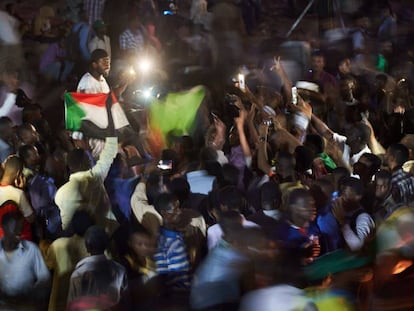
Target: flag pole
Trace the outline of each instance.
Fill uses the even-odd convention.
[[[303,18],[307,13],[313,4],[315,0],[310,0],[310,1],[303,11],[292,26],[286,35],[286,38],[288,38],[294,30],[302,20]]]

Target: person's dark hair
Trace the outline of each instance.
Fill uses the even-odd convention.
[[[357,133],[357,137],[359,137],[361,141],[361,142],[366,144],[369,140],[369,139],[371,132],[370,128],[365,124],[361,122],[358,122],[354,124],[353,129]]]
[[[28,123],[24,123],[22,124],[16,128],[16,132],[19,139],[22,139],[23,133],[26,131],[33,131],[34,126],[32,124]]]
[[[223,232],[223,235],[226,240],[230,242],[234,240],[237,236],[240,231],[243,227],[242,224],[242,220],[241,216],[239,212],[232,210],[228,210],[230,211],[223,212],[221,215],[219,222],[218,222]]]
[[[16,222],[22,219],[23,217],[21,213],[17,211],[12,211],[4,214],[1,221],[2,228],[6,228],[12,224],[14,222]]]
[[[109,56],[107,52],[103,49],[94,49],[96,50],[92,51],[90,58],[90,63],[97,62],[98,60]]]
[[[332,170],[331,174],[333,178],[333,182],[335,187],[337,187],[340,183],[342,179],[350,176],[350,173],[348,169],[344,167],[340,166]]]
[[[375,180],[381,179],[382,180],[387,180],[390,185],[392,179],[392,175],[389,171],[383,170],[379,170],[375,175]]]
[[[30,123],[36,121],[38,121],[32,118],[32,114],[35,113],[39,112],[40,114],[42,111],[42,109],[40,105],[36,104],[27,104],[29,105],[24,105],[24,107],[22,113],[22,121],[25,123]]]
[[[160,213],[164,211],[168,211],[171,210],[171,203],[172,203],[179,199],[173,194],[171,193],[161,193],[156,199],[154,203],[154,206],[156,210]]]
[[[209,147],[204,147],[200,150],[199,157],[199,162],[203,164],[209,161],[217,161],[217,153],[213,148]]]
[[[108,247],[109,243],[109,237],[103,228],[97,226],[93,226],[88,228],[85,234],[85,245],[88,251],[92,254],[103,254],[106,248]]]
[[[261,200],[262,204],[266,202],[267,203],[271,203],[275,208],[279,207],[282,201],[282,194],[281,192],[278,184],[272,181],[270,181],[263,184],[260,189],[261,196]]]
[[[30,154],[30,152],[35,150],[36,147],[30,144],[26,145],[24,145],[19,148],[18,152],[18,156],[22,159],[25,164],[27,163],[27,159],[29,158]]]
[[[69,152],[67,156],[67,164],[69,168],[69,169],[72,173],[75,172],[83,171],[87,170],[91,168],[91,162],[84,149],[78,148],[80,149],[75,149]]]
[[[325,59],[325,54],[323,53],[324,52],[318,49],[316,49],[311,52],[311,57],[324,57]]]
[[[294,157],[295,155],[295,160],[296,164],[295,169],[297,172],[302,173],[306,172],[307,170],[311,168],[313,159],[312,157],[313,155],[311,151],[307,147],[300,145],[295,148]]]
[[[131,226],[128,230],[127,239],[129,242],[131,238],[134,234],[144,235],[150,239],[152,238],[152,237],[151,233],[144,227],[142,226],[138,226],[133,228]]]
[[[72,221],[72,226],[74,233],[78,235],[79,236],[84,236],[87,230],[94,225],[94,222],[92,218],[88,212],[81,210],[77,210],[73,216]]]
[[[331,199],[332,195],[334,191],[334,186],[332,182],[326,178],[321,178],[317,180],[310,186],[310,192],[315,201],[315,205],[317,209],[318,210],[319,210],[325,207]]]
[[[299,200],[311,197],[311,193],[307,189],[303,188],[298,188],[293,190],[292,190],[290,194],[289,195],[288,202],[288,206],[290,206],[296,204]]]
[[[159,183],[163,182],[163,176],[157,171],[153,171],[148,177],[146,183],[146,192],[147,200],[150,205],[153,205],[156,199],[162,192],[162,190]]]
[[[371,176],[380,169],[382,160],[379,157],[372,153],[365,153],[360,157],[363,157],[368,160],[368,161],[370,164],[368,168],[369,172]]]
[[[190,186],[188,182],[185,178],[181,177],[177,178],[175,178],[169,182],[167,186],[169,191],[175,195],[177,197],[181,204],[187,199],[190,193]]]
[[[9,117],[5,116],[1,116],[3,117],[0,117],[0,130],[2,130],[4,126],[10,126],[8,125],[13,124],[12,120]]]
[[[227,163],[222,166],[222,171],[221,169],[223,180],[222,178],[223,185],[233,186],[237,186],[239,179],[240,172],[238,168],[231,164]]]
[[[243,193],[234,186],[228,186],[224,187],[218,191],[218,204],[221,205],[226,206],[228,210],[234,210],[240,212],[240,211],[243,207],[245,203],[245,199],[244,198]]]
[[[10,14],[14,13],[12,11],[12,9],[14,5],[14,3],[12,2],[8,2],[7,4],[6,2],[5,9],[9,14]]]
[[[309,147],[307,148],[311,148],[311,150],[317,154],[324,152],[325,146],[324,140],[323,139],[320,135],[312,134],[308,134],[307,136],[306,134],[305,145]]]
[[[390,154],[394,157],[398,167],[402,166],[407,160],[408,162],[409,155],[409,151],[407,147],[402,144],[398,143],[397,144],[393,144],[389,146],[388,150]]]
[[[357,178],[353,177],[346,177],[341,180],[340,190],[341,189],[343,190],[348,187],[352,189],[357,195],[363,195],[364,191],[364,186],[361,180]]]

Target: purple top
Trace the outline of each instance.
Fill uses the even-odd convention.
[[[57,43],[51,43],[43,54],[41,58],[39,68],[41,71],[51,64],[56,62],[60,59],[65,57],[66,53],[64,49],[56,42]]]

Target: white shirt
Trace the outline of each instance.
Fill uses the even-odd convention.
[[[111,49],[110,38],[106,35],[105,34],[103,40],[97,36],[94,37],[89,41],[88,46],[89,52],[91,53],[96,49],[101,49],[105,50],[108,54],[109,58],[111,58]]]
[[[55,197],[55,202],[60,211],[62,222],[62,227],[65,231],[71,223],[75,211],[82,208],[87,210],[95,219],[100,226],[106,219],[114,219],[111,209],[109,198],[103,184],[118,150],[118,141],[116,137],[106,137],[105,146],[97,162],[94,167],[86,171],[82,171],[71,174],[68,182],[61,186],[57,191]]]
[[[20,189],[11,185],[6,185],[8,186],[0,186],[0,204],[2,204],[7,201],[11,200],[17,203],[19,207],[19,209],[25,218],[29,217],[33,214],[33,210],[23,190]]]
[[[16,102],[16,94],[10,92],[6,94],[6,97],[3,103],[0,107],[0,117],[6,116],[10,118],[12,121],[14,125],[21,125],[22,123],[22,111],[23,109],[19,107],[15,104]]]
[[[78,92],[90,94],[96,94],[103,93],[108,94],[110,91],[109,85],[107,84],[106,80],[102,75],[99,80],[95,79],[89,72],[86,72],[82,77],[78,84],[77,91]]]
[[[271,311],[276,310],[283,311],[306,310],[317,310],[310,299],[306,297],[305,292],[298,288],[288,285],[283,284],[256,290],[248,293],[247,295],[243,297],[239,310],[244,311],[254,311],[258,310],[263,311]]]
[[[2,11],[0,11],[0,41],[1,45],[16,45],[20,43],[20,36],[18,30],[19,23],[17,19],[10,15],[6,12]]]
[[[346,144],[347,138],[348,137],[335,133],[333,135],[333,140],[337,143],[343,146],[343,152],[342,159],[343,161],[351,166],[357,162],[358,162],[359,158],[365,153],[372,153],[372,152],[367,145],[359,152],[351,156],[351,152],[350,147]]]
[[[215,224],[213,225],[207,229],[207,238],[208,250],[212,249],[218,244],[221,239],[223,235],[223,232],[221,227],[219,224]],[[255,223],[250,221],[245,219],[246,218],[242,217],[242,223],[243,227],[247,228],[256,227],[260,227]]]

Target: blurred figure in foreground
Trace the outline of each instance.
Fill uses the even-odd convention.
[[[107,259],[104,252],[109,243],[109,237],[101,227],[93,226],[88,229],[85,235],[85,245],[90,256],[85,258],[78,263],[71,277],[68,298],[68,310],[79,310],[79,305],[86,301],[91,302],[90,308],[100,308],[107,309],[118,305],[122,305],[126,296],[128,285],[125,268],[114,261]]]

